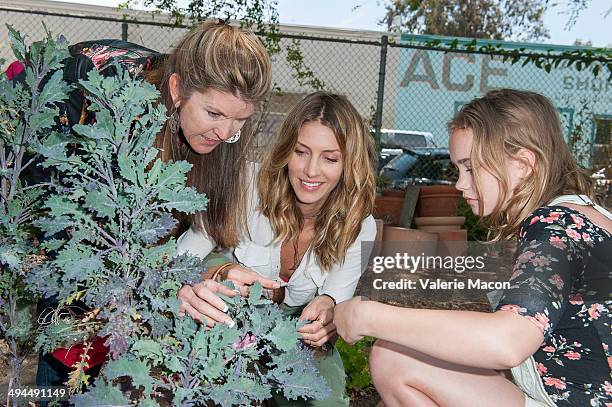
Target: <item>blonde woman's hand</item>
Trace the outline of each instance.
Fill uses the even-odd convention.
[[[205,322],[207,327],[211,328],[217,323],[224,323],[233,328],[234,322],[226,313],[229,306],[215,293],[219,293],[231,297],[237,296],[237,292],[228,288],[217,282],[210,279],[205,280],[192,286],[190,285],[185,285],[178,291],[178,297],[181,302],[179,311],[182,315],[187,314],[201,323]]]
[[[334,322],[338,333],[347,344],[352,344],[363,338],[363,325],[367,320],[368,316],[365,310],[367,302],[361,297],[356,297],[336,305],[334,312]]]
[[[333,322],[334,316],[334,301],[328,296],[323,295],[314,298],[303,310],[298,320],[307,320],[312,322],[300,328],[298,331],[301,335],[304,342],[311,347],[321,347],[336,335],[336,327]]]

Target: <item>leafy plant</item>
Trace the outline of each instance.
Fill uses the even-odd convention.
[[[11,82],[4,74],[0,80],[0,337],[7,342],[9,351],[9,390],[20,385],[20,376],[23,362],[32,349],[32,343],[36,332],[32,323],[31,294],[26,291],[25,279],[32,264],[38,262],[35,234],[31,222],[40,210],[39,200],[42,194],[42,185],[29,183],[24,174],[33,167],[37,158],[34,150],[46,141],[49,131],[54,125],[58,110],[54,103],[66,99],[67,86],[62,81],[62,61],[67,54],[67,43],[62,37],[55,41],[47,31],[46,41],[35,42],[30,49],[26,48],[23,38],[9,26],[9,35],[13,51],[18,60],[27,63],[24,83]]]
[[[119,377],[129,377],[132,385],[139,393],[139,405],[158,405],[154,398],[164,398],[175,406],[205,405],[205,399],[224,406],[249,405],[254,401],[262,401],[270,398],[273,390],[279,391],[289,399],[308,396],[320,399],[327,397],[329,391],[312,363],[312,352],[298,344],[297,321],[284,319],[279,308],[261,297],[261,286],[257,285],[252,288],[248,298],[224,298],[230,306],[229,314],[239,325],[234,329],[220,323],[208,331],[189,317],[177,318],[170,332],[158,340],[142,338],[131,342],[129,351],[123,356],[108,363],[101,378],[90,392],[74,397],[75,406],[94,406],[107,403],[129,404],[128,399],[113,385]]]
[[[153,86],[135,78],[119,66],[117,76],[103,77],[94,69],[77,86],[87,97],[96,116],[95,125],[73,125],[76,136],[52,132],[37,149],[44,158],[42,165],[60,174],[50,188],[52,192],[42,206],[48,212],[35,223],[44,233],[43,247],[50,257],[27,277],[29,285],[42,295],[59,299],[59,307],[40,335],[37,347],[48,352],[59,345],[69,346],[81,341],[89,348],[95,337],[104,338],[112,359],[86,393],[72,398],[76,406],[92,406],[136,401],[142,406],[157,406],[161,400],[175,406],[206,405],[208,400],[221,405],[250,405],[251,401],[268,399],[273,391],[279,391],[290,399],[300,397],[325,398],[326,387],[313,365],[308,351],[299,346],[296,321],[284,319],[279,309],[269,301],[261,299],[261,287],[253,287],[248,299],[226,299],[232,306],[230,314],[237,323],[233,328],[219,325],[209,331],[188,317],[179,317],[177,293],[181,286],[199,281],[204,268],[200,260],[189,256],[175,256],[175,240],[168,237],[177,224],[172,212],[192,213],[206,208],[207,199],[185,183],[191,164],[182,161],[165,163],[157,159],[159,151],[152,145],[166,117],[164,107],[157,103],[160,95]],[[68,383],[74,393],[91,383],[87,374],[88,359],[85,353],[74,366]],[[77,300],[90,310],[83,314],[72,311]]]
[[[374,343],[375,339],[371,337],[366,337],[351,346],[347,344],[341,338],[335,343],[343,362],[347,377],[347,381],[346,386],[349,391],[360,390],[364,389],[372,385],[372,381],[369,369],[368,359],[369,357],[369,351]]]
[[[488,229],[486,225],[483,220],[473,213],[470,207],[467,203],[464,198],[460,198],[458,208],[458,216],[462,216],[466,219],[463,227],[467,230],[467,241],[487,241],[488,235]]]

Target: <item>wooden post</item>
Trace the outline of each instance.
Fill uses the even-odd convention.
[[[406,192],[405,196],[404,203],[400,217],[400,226],[406,228],[410,228],[412,223],[419,196],[420,187],[416,185],[411,185],[406,188]]]

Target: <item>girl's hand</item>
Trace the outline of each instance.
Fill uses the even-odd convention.
[[[334,302],[330,297],[323,295],[315,298],[305,307],[298,320],[306,320],[313,321],[298,330],[306,344],[312,347],[321,347],[336,335],[336,327],[333,322],[334,316]]]
[[[205,280],[193,286],[189,285],[185,285],[178,291],[178,298],[182,301],[179,310],[181,315],[188,314],[197,321],[202,323],[206,322],[207,327],[211,328],[217,323],[224,323],[231,327],[236,323],[225,313],[228,309],[228,305],[214,293],[219,293],[231,297],[237,296],[237,292],[228,288],[217,282],[210,279]],[[202,320],[201,316],[205,316],[205,321]]]
[[[338,334],[349,344],[353,344],[364,337],[364,335],[360,333],[363,331],[362,321],[367,321],[367,315],[365,315],[365,305],[367,302],[362,300],[362,297],[354,297],[354,298],[336,305],[334,312],[334,323],[336,326]]]

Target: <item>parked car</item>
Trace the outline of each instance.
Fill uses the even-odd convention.
[[[423,148],[402,149],[403,152],[393,158],[381,168],[379,174],[384,177],[389,181],[389,187],[395,189],[404,189],[409,185],[449,185],[454,183],[456,179],[456,170],[450,161],[450,156],[448,148]]]
[[[383,148],[380,153],[379,158],[378,168],[382,168],[390,161],[394,158],[403,153],[405,151],[402,149],[397,149]]]
[[[425,148],[436,148],[437,146],[434,141],[434,137],[431,132],[427,132],[408,130],[386,129],[381,129],[380,141],[381,147],[387,149],[402,149]]]

